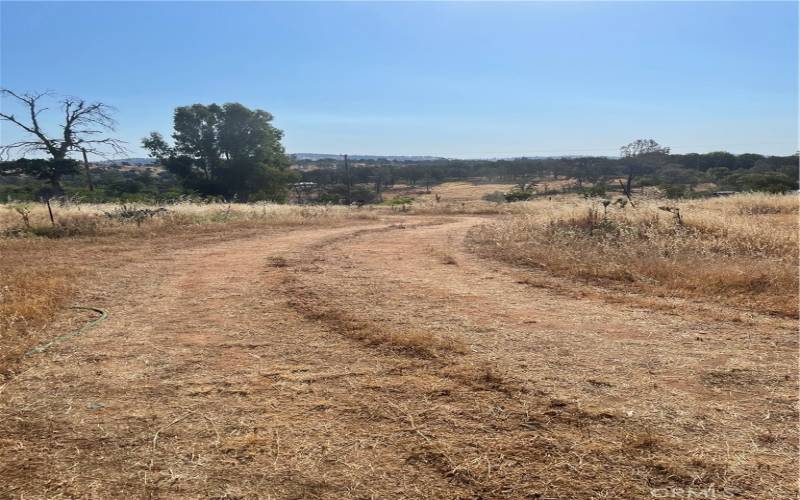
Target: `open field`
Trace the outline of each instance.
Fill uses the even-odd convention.
[[[180,203],[167,206],[168,212],[145,218],[138,225],[135,218],[119,218],[120,206],[111,204],[75,204],[64,207],[54,205],[56,226],[51,225],[47,209],[41,204],[0,205],[0,338],[3,344],[0,353],[0,376],[7,374],[20,355],[39,341],[43,328],[56,311],[70,301],[82,281],[102,278],[103,268],[131,260],[146,258],[146,252],[183,248],[185,240],[214,241],[234,235],[239,237],[265,230],[334,226],[378,218],[370,209],[352,210],[345,207],[299,207],[265,204],[213,204]],[[130,206],[131,209],[155,209],[159,207]],[[27,215],[27,225],[23,219],[20,210]]]
[[[570,200],[558,199],[515,204],[518,210],[515,216],[475,229],[469,240],[481,254],[526,266],[543,269],[553,274],[611,285],[633,287],[658,297],[682,296],[702,300],[722,300],[744,311],[755,310],[797,318],[798,262],[798,198],[791,196],[753,194],[697,201],[647,200],[634,208],[612,204],[606,207],[598,200]]]
[[[391,189],[387,189],[384,196],[389,199],[400,196],[410,196],[421,202],[429,202],[434,201],[436,194],[440,195],[442,201],[450,203],[459,203],[469,201],[476,201],[481,200],[484,195],[497,191],[507,191],[514,187],[514,184],[508,183],[493,183],[484,181],[480,182],[446,182],[432,187],[430,192],[427,192],[424,185],[410,186],[406,185],[398,185]]]
[[[464,193],[465,200],[419,203],[405,214],[388,209],[315,208],[263,205],[183,205],[137,223],[103,216],[117,207],[56,208],[63,229],[52,230],[44,209],[32,206],[28,230],[16,211],[0,209],[0,312],[2,316],[0,402],[0,498],[641,498],[690,491],[753,498],[788,498],[796,495],[797,445],[797,198],[757,196],[608,208],[605,218],[599,202],[567,197],[506,205],[476,201],[483,195]],[[81,334],[26,357],[26,350],[81,327],[93,315],[67,306],[90,306],[108,311],[108,319]],[[681,221],[659,208],[659,204],[680,208]]]

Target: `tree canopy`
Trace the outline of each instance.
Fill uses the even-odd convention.
[[[174,115],[173,145],[169,145],[162,135],[155,131],[141,141],[143,146],[171,172],[180,179],[185,188],[193,190],[205,195],[220,195],[231,198],[236,197],[243,200],[254,199],[281,199],[285,197],[286,185],[291,176],[287,169],[288,163],[281,141],[284,133],[272,125],[273,116],[265,110],[252,110],[238,103],[227,103],[223,105],[212,104],[208,105],[198,104],[176,108]]]
[[[621,156],[624,158],[639,157],[646,155],[661,154],[665,155],[670,153],[670,148],[662,146],[659,143],[652,139],[638,139],[620,148]]]

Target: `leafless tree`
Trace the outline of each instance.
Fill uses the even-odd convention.
[[[641,160],[649,158],[651,159],[670,154],[670,148],[661,145],[653,139],[638,139],[621,147],[620,150],[622,160],[628,165],[628,172],[627,181],[618,180],[624,194],[630,203],[631,207],[635,207],[632,197],[632,183],[635,175],[640,174],[648,169],[643,165]]]
[[[41,152],[49,156],[54,160],[65,160],[71,152],[82,153],[87,176],[87,183],[91,186],[87,154],[94,154],[105,158],[110,154],[121,154],[126,152],[125,142],[105,135],[115,131],[116,123],[112,115],[115,111],[114,107],[98,102],[92,103],[80,98],[65,96],[57,100],[58,106],[63,114],[63,122],[60,126],[61,130],[57,135],[51,134],[44,130],[39,121],[39,115],[50,108],[42,106],[45,98],[56,98],[51,92],[19,94],[5,88],[0,88],[0,96],[12,98],[24,106],[26,117],[22,118],[0,111],[0,119],[15,125],[27,133],[27,137],[21,140],[0,146],[0,158],[5,158],[15,151],[21,154]]]

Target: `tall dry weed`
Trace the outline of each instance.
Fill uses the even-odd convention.
[[[719,300],[748,309],[797,316],[798,264],[797,197],[752,194],[719,199],[673,203],[668,207],[657,201],[641,202],[636,208],[611,206],[605,214],[602,204],[584,200],[556,205],[552,202],[530,202],[524,206],[527,212],[475,229],[469,239],[479,253],[510,262],[543,269],[558,275],[579,278],[598,283],[623,283],[648,291]]]

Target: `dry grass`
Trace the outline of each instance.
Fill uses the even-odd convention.
[[[377,219],[377,212],[366,209],[355,210],[344,207],[320,206],[310,207],[267,204],[208,204],[180,203],[167,206],[168,212],[137,223],[108,217],[105,213],[114,213],[120,206],[105,204],[74,204],[54,207],[56,226],[51,226],[45,205],[38,204],[25,207],[29,210],[27,226],[16,209],[19,205],[0,205],[0,337],[0,377],[10,375],[22,354],[40,341],[42,332],[58,310],[70,303],[74,292],[81,283],[93,278],[103,266],[128,254],[139,254],[143,245],[150,246],[181,248],[206,238],[237,237],[272,228],[319,227]]]
[[[410,209],[410,213],[421,215],[484,215],[507,214],[513,213],[514,205],[510,204],[501,204],[477,200],[472,201],[454,202],[441,201],[443,202],[427,201],[415,202]]]
[[[297,280],[288,274],[285,281],[290,298],[288,305],[306,318],[321,322],[336,332],[347,337],[361,342],[369,346],[377,346],[419,357],[432,358],[450,354],[463,354],[467,351],[464,343],[452,337],[447,337],[423,331],[395,328],[363,319],[346,310],[337,307],[329,303],[318,293],[306,287],[301,286]]]
[[[75,289],[75,280],[78,274],[78,266],[70,265],[69,260],[60,250],[64,246],[57,244],[53,245],[41,240],[0,240],[0,313],[0,381],[5,376],[24,352],[39,341],[39,337],[48,320],[68,301],[71,294]]]
[[[513,183],[460,182],[445,182],[431,187],[430,192],[427,192],[424,185],[411,186],[405,185],[398,185],[384,192],[384,198],[389,199],[401,196],[412,196],[418,202],[425,202],[434,201],[437,194],[439,195],[442,202],[451,203],[456,203],[481,200],[484,195],[497,191],[508,191],[514,187]]]
[[[795,337],[785,318],[769,317],[748,340],[737,325],[714,323],[688,312],[685,318],[631,310],[561,296],[512,282],[518,268],[475,258],[457,245],[477,218],[451,217],[436,223],[421,216],[399,225],[376,224],[297,231],[266,231],[264,226],[201,224],[161,237],[26,238],[15,241],[47,245],[67,263],[91,258],[105,274],[88,294],[112,314],[103,326],[43,356],[26,360],[28,370],[0,389],[0,497],[273,498],[650,498],[654,489],[751,498],[788,498],[796,487],[796,414]],[[449,265],[442,256],[452,256],[459,265]]]
[[[776,471],[791,467],[794,445],[769,436],[786,435],[791,403],[784,398],[793,381],[765,378],[761,369],[749,371],[709,368],[695,362],[719,353],[735,351],[742,339],[705,338],[710,345],[677,340],[684,327],[711,328],[698,318],[652,330],[635,319],[636,310],[621,315],[618,309],[566,298],[548,306],[549,292],[514,286],[483,262],[455,248],[450,231],[418,225],[409,236],[366,229],[346,240],[295,256],[291,285],[284,293],[293,298],[301,296],[303,317],[317,321],[346,338],[353,323],[372,333],[389,330],[426,331],[432,337],[452,333],[468,345],[466,354],[441,351],[434,358],[362,337],[352,348],[372,348],[383,355],[373,366],[386,366],[393,353],[403,353],[409,362],[376,380],[364,375],[349,387],[370,387],[353,395],[359,399],[365,426],[383,430],[400,423],[406,466],[436,470],[451,489],[434,497],[531,498],[645,498],[658,487],[705,492],[711,488],[745,497],[773,496],[792,487]],[[771,390],[777,394],[751,404],[727,393],[740,390],[746,377],[759,384],[750,391]],[[391,397],[391,408],[370,402],[370,391],[382,391]],[[752,448],[746,429],[753,427],[759,440],[770,444],[768,448]],[[627,323],[630,333],[614,332],[617,322]],[[451,255],[459,261],[457,268],[444,261],[441,255]],[[648,320],[664,326],[665,317],[655,313]],[[748,343],[746,357],[765,347]],[[384,468],[391,458],[386,453],[377,467]],[[755,470],[770,468],[772,480]],[[453,218],[454,224],[467,226],[465,219]],[[534,315],[540,322],[522,321]],[[779,336],[762,339],[766,345]],[[418,481],[427,488],[434,482]]]
[[[12,204],[0,205],[0,232],[8,237],[19,236],[39,236],[52,237],[75,236],[98,236],[124,233],[132,235],[170,232],[181,227],[212,224],[236,224],[241,227],[262,225],[273,227],[311,226],[340,221],[363,220],[373,220],[377,218],[377,210],[370,207],[358,209],[342,206],[304,206],[263,203],[246,204],[238,203],[199,203],[181,202],[161,206],[127,205],[130,210],[154,210],[165,209],[165,211],[151,217],[144,217],[138,224],[135,218],[126,219],[119,216],[121,205],[111,204],[89,204],[69,203],[61,205],[53,204],[55,227],[51,224],[46,207],[42,204]],[[17,208],[29,211],[27,227]]]
[[[506,261],[543,269],[557,275],[579,278],[595,283],[629,286],[655,294],[718,300],[749,309],[797,317],[798,262],[797,197],[757,194],[699,201],[670,202],[653,200],[641,203],[635,208],[612,205],[607,210],[598,202],[581,200],[528,202],[520,205],[524,211],[506,219],[480,227],[471,233],[470,240],[479,253]],[[667,204],[679,210],[681,218],[660,208]]]
[[[507,192],[516,185],[511,183],[455,182],[446,182],[432,187],[430,192],[426,192],[423,185],[414,187],[399,185],[384,194],[386,200],[401,196],[411,196],[413,200],[408,213],[430,215],[478,215],[505,214],[512,213],[517,209],[514,205],[493,203],[483,200],[484,195],[495,192]],[[438,194],[440,201],[435,201]]]

